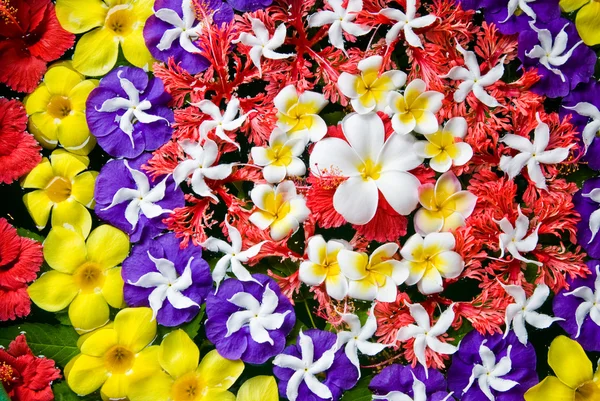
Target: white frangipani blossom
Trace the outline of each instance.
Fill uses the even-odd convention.
[[[363,4],[362,0],[349,0],[346,8],[343,8],[343,0],[327,0],[333,11],[328,10],[320,11],[310,16],[308,22],[308,27],[320,27],[331,23],[328,33],[330,42],[334,47],[345,51],[344,44],[343,31],[354,36],[361,36],[366,34],[370,31],[369,27],[354,23],[356,16],[363,9]]]
[[[203,113],[209,115],[212,119],[203,121],[199,128],[201,140],[206,139],[210,131],[215,129],[215,135],[222,140],[233,144],[239,148],[239,144],[226,135],[224,131],[233,131],[239,129],[250,113],[243,114],[237,117],[240,109],[240,102],[238,98],[232,97],[227,104],[225,112],[221,113],[220,107],[208,100],[203,100],[197,103],[192,103],[193,106],[199,107]]]
[[[508,335],[511,325],[518,339],[523,345],[527,345],[528,335],[525,322],[536,328],[541,329],[548,328],[553,322],[563,320],[562,318],[558,318],[536,312],[544,303],[549,296],[550,290],[548,286],[544,284],[539,284],[534,291],[530,298],[527,298],[524,289],[519,285],[505,285],[501,283],[502,286],[509,295],[514,298],[515,302],[507,306],[505,318],[506,328],[504,339]]]
[[[401,30],[403,31],[407,42],[410,46],[415,47],[423,48],[422,42],[417,34],[412,30],[415,28],[424,28],[434,23],[437,18],[435,15],[429,15],[418,17],[416,17],[416,0],[406,0],[406,14],[397,9],[391,8],[382,9],[379,13],[392,20],[397,21],[390,29],[386,36],[386,44],[389,46],[399,35]]]
[[[222,180],[226,178],[231,174],[233,165],[227,164],[214,165],[219,152],[217,144],[213,141],[208,139],[204,141],[204,145],[187,140],[180,142],[181,147],[187,155],[193,157],[179,163],[173,172],[173,178],[178,186],[191,175],[190,183],[193,191],[197,194],[203,197],[210,197],[216,201],[218,200],[206,183],[205,178],[213,180]]]
[[[582,286],[577,288],[572,291],[564,293],[563,296],[573,296],[582,299],[583,301],[577,308],[575,312],[577,327],[576,339],[580,336],[582,326],[585,320],[588,315],[597,326],[600,326],[600,264],[595,266],[596,277],[593,289],[586,286]]]
[[[504,23],[510,19],[518,10],[530,17],[534,22],[538,18],[534,11],[529,5],[529,3],[533,3],[537,0],[509,0],[507,7],[507,17],[499,23]]]
[[[600,208],[596,209],[590,216],[589,221],[589,227],[591,234],[590,241],[589,239],[588,244],[592,242],[595,238],[597,234],[600,229]],[[588,193],[584,193],[581,195],[585,198],[588,198],[595,202],[595,203],[600,204],[600,188],[596,188]]]
[[[541,224],[541,222],[528,237],[527,234],[529,230],[530,221],[521,211],[520,205],[518,208],[518,217],[515,222],[514,228],[506,216],[500,221],[495,221],[499,225],[503,232],[499,236],[499,245],[501,252],[500,258],[504,257],[505,249],[516,259],[526,263],[532,263],[540,266],[543,264],[534,260],[527,259],[521,255],[521,252],[530,252],[534,250],[538,242],[538,230]]]
[[[159,43],[156,47],[162,51],[170,49],[174,41],[179,39],[179,43],[184,50],[190,53],[199,53],[199,49],[192,43],[200,37],[203,24],[201,21],[195,27],[194,24],[196,18],[192,0],[182,0],[182,7],[183,19],[175,10],[168,8],[163,8],[158,10],[153,14],[160,20],[173,26],[173,28],[165,31]]]
[[[590,120],[584,129],[582,133],[582,137],[585,148],[585,152],[587,153],[589,147],[597,135],[600,130],[600,110],[594,105],[590,103],[586,102],[580,102],[573,106],[570,107],[562,105],[565,109],[572,110],[576,111],[579,115],[590,118]]]

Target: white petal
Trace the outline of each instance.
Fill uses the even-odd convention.
[[[359,168],[363,164],[355,151],[344,140],[337,138],[325,138],[315,144],[311,154],[309,163],[311,170],[315,175],[319,176],[324,172],[337,172],[338,175],[347,176],[354,176],[360,173]]]
[[[407,215],[411,213],[418,204],[418,189],[420,185],[420,181],[410,173],[399,171],[387,171],[382,173],[376,181],[377,188],[380,190],[386,200],[395,211],[402,215]]]
[[[353,113],[344,118],[342,122],[342,130],[350,145],[353,149],[363,161],[369,160],[376,161],[384,144],[385,138],[385,132],[383,123],[380,117],[375,113],[371,113],[363,115]]]
[[[362,225],[368,223],[374,216],[376,212],[378,203],[378,188],[376,182],[370,179],[366,180],[359,176],[354,176],[345,181],[337,188],[333,198],[333,205],[336,211],[342,215],[346,221],[352,224]]]

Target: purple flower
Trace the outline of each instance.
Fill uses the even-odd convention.
[[[168,233],[153,240],[135,245],[130,256],[122,264],[122,276],[125,283],[124,288],[124,297],[127,305],[137,307],[146,306],[152,308],[154,317],[160,325],[172,327],[190,321],[198,314],[200,306],[212,288],[212,280],[208,264],[202,257],[202,247],[190,245],[184,249],[180,249],[180,242],[173,233]]]
[[[588,82],[594,71],[596,56],[594,52],[582,42],[573,23],[563,18],[559,18],[547,23],[540,22],[532,23],[530,29],[525,29],[520,33],[518,41],[518,56],[525,67],[533,67],[538,68],[538,74],[542,77],[531,90],[536,93],[553,98],[565,96],[581,82]]]
[[[577,226],[577,236],[578,242],[587,252],[590,257],[595,258],[600,258],[600,235],[597,235],[600,227],[600,177],[595,177],[584,182],[583,187],[579,192],[574,195],[573,200],[576,209],[582,217]]]
[[[427,376],[424,368],[420,365],[414,367],[396,364],[385,368],[371,380],[369,387],[374,394],[373,400],[390,400],[399,399],[401,393],[415,400],[430,401],[453,401],[454,399],[448,391],[445,378],[439,371],[430,369]]]
[[[184,195],[180,188],[176,186],[171,176],[157,178],[153,181],[145,171],[141,170],[141,166],[152,156],[148,152],[134,159],[128,160],[111,160],[102,168],[96,181],[95,192],[95,198],[96,202],[95,211],[99,218],[128,233],[132,242],[136,242],[156,236],[166,227],[162,221],[172,210],[185,204]]]
[[[560,17],[560,9],[558,0],[484,0],[482,1],[472,0],[461,1],[463,8],[471,9],[482,8],[486,21],[495,24],[500,32],[504,34],[513,34],[530,29],[529,24],[532,21],[540,21],[543,23],[548,23]]]
[[[191,74],[196,74],[207,69],[210,64],[208,60],[199,54],[199,49],[194,43],[203,33],[204,21],[197,19],[194,5],[192,0],[156,0],[154,5],[155,13],[148,18],[144,28],[144,37],[148,48],[153,56],[160,61],[167,62],[170,56]],[[234,16],[232,8],[220,0],[208,0],[200,2],[207,17],[212,17],[213,23],[221,24],[230,22]]]
[[[344,391],[353,387],[358,380],[358,372],[345,354],[343,348],[336,348],[336,335],[330,332],[314,329],[304,332],[300,332],[296,344],[286,347],[282,354],[278,355],[273,362],[275,366],[273,371],[278,380],[279,393],[292,401],[311,401],[338,400]]]
[[[272,4],[272,0],[227,0],[228,4],[236,10],[242,12],[251,12],[266,8]]]
[[[229,279],[223,282],[217,292],[209,295],[206,305],[206,311],[208,319],[206,323],[206,336],[216,347],[219,354],[228,359],[235,360],[240,359],[248,363],[261,364],[282,351],[285,346],[287,334],[291,331],[295,323],[295,315],[293,307],[290,302],[281,292],[276,282],[267,276],[257,274],[252,277],[258,282],[250,281],[243,282],[236,279]]]
[[[166,104],[172,99],[165,90],[161,80],[153,77],[149,79],[147,74],[143,69],[132,67],[120,67],[111,72],[102,79],[99,86],[91,92],[87,102],[86,117],[90,130],[97,139],[98,144],[110,155],[114,157],[135,158],[146,150],[155,150],[166,142],[171,136],[172,131],[171,124],[174,120],[173,112]]]
[[[458,352],[453,355],[452,363],[448,372],[448,386],[461,401],[485,401],[489,400],[504,401],[522,401],[527,390],[539,382],[536,370],[536,357],[534,348],[530,345],[522,345],[512,330],[504,339],[502,334],[488,335],[484,336],[476,331],[471,331],[461,341]]]

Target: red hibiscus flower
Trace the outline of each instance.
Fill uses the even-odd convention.
[[[9,396],[12,401],[50,401],[55,399],[51,389],[51,382],[61,377],[60,371],[56,368],[53,360],[41,357],[34,356],[26,342],[25,335],[21,334],[15,340],[11,342],[7,350],[0,349],[0,381],[4,387]]]
[[[0,82],[4,83],[14,90],[29,93],[33,91],[46,71],[46,64],[59,58],[74,44],[75,36],[62,28],[57,20],[53,3],[49,0],[0,0]]]
[[[26,132],[27,120],[27,116],[23,105],[17,100],[8,100],[4,98],[0,98],[0,183],[9,184],[31,171],[41,160],[41,156],[40,152],[41,148],[33,136]]]

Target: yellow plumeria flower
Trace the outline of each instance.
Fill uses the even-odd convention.
[[[415,79],[408,84],[403,94],[396,92],[390,92],[388,96],[388,104],[393,114],[391,121],[394,131],[402,135],[407,134],[414,130],[416,132],[422,134],[430,134],[434,133],[438,130],[439,126],[435,113],[439,111],[442,106],[443,94],[435,91],[427,91],[425,82],[420,79]]]
[[[29,295],[34,303],[44,310],[58,312],[68,307],[69,318],[75,329],[80,333],[90,331],[109,322],[109,305],[115,308],[124,307],[123,294],[123,283],[120,264],[129,253],[129,238],[125,233],[109,225],[102,225],[92,231],[87,240],[80,234],[64,227],[54,227],[45,239],[43,250],[45,260],[53,270],[43,273],[28,289]]]
[[[147,346],[155,339],[157,328],[156,320],[152,320],[152,309],[144,308],[126,308],[117,313],[112,327],[99,329],[87,337],[80,347],[81,352],[70,361],[65,368],[65,377],[70,388],[79,395],[87,395],[101,388],[101,395],[104,400],[118,400],[126,398],[130,383],[135,376],[142,375],[155,374],[161,370],[158,360],[159,346]],[[162,401],[161,397],[154,399]]]
[[[147,18],[153,14],[154,0],[56,0],[56,13],[59,21],[63,28],[72,33],[79,34],[90,31],[81,37],[77,43],[73,59],[73,65],[76,70],[87,76],[101,76],[106,74],[115,66],[118,56],[120,43],[126,60],[137,67],[150,69],[153,59],[144,41],[143,31]]]
[[[549,376],[527,391],[524,397],[526,401],[552,401],[556,400],[595,401],[600,399],[600,368],[594,374],[592,364],[579,343],[562,335],[555,338],[550,345],[548,356],[548,362],[557,377]]]
[[[340,90],[344,95],[350,98],[352,106],[357,113],[361,114],[365,114],[372,111],[383,111],[387,103],[387,97],[390,92],[403,86],[406,80],[406,74],[400,71],[394,70],[380,74],[380,70],[384,59],[380,56],[373,56],[360,61],[357,66],[361,75],[354,75],[344,72],[340,75],[337,83]]]
[[[323,138],[327,132],[327,126],[325,122],[318,114],[328,103],[324,96],[320,93],[309,91],[305,91],[299,94],[294,85],[287,85],[274,99],[274,104],[278,111],[277,116],[278,120],[277,124],[280,129],[290,134],[302,135],[306,141],[311,141],[316,142]]]
[[[299,137],[294,137],[290,138],[287,134],[277,127],[272,132],[269,139],[269,143],[267,147],[253,147],[251,150],[252,159],[256,165],[263,166],[263,175],[266,181],[270,183],[276,183],[280,182],[288,176],[300,176],[304,175],[306,171],[306,167],[304,163],[300,158],[305,148],[305,143],[303,138]]]
[[[467,121],[462,117],[455,117],[448,120],[443,129],[431,134],[425,134],[426,141],[418,141],[412,146],[419,157],[431,159],[429,162],[430,166],[434,171],[442,173],[446,172],[453,166],[461,166],[467,163],[473,157],[473,151],[470,145],[464,142],[457,142],[456,138],[463,139],[467,132]]]
[[[99,85],[97,80],[85,80],[83,76],[71,68],[71,63],[61,63],[51,67],[44,76],[44,80],[36,90],[30,95],[24,101],[29,120],[29,128],[31,132],[42,146],[49,149],[54,149],[59,143],[66,149],[74,154],[87,155],[92,150],[96,143],[95,139],[91,134],[87,124],[85,115],[86,101],[91,91]]]
[[[72,154],[59,148],[51,154],[49,159],[45,158],[25,177],[21,184],[23,189],[36,189],[24,195],[23,202],[39,230],[43,229],[46,225],[52,210],[52,226],[62,226],[66,221],[77,231],[86,236],[91,227],[91,216],[87,208],[91,208],[95,205],[93,197],[95,181],[98,173],[94,171],[84,171],[89,165],[89,157]]]
[[[241,360],[232,361],[221,357],[215,349],[203,357],[201,361],[198,347],[183,330],[179,329],[170,333],[164,337],[157,353],[159,365],[162,369],[146,376],[136,375],[127,392],[130,401],[147,401],[151,400],[162,401],[235,401],[235,396],[227,390],[232,386],[242,373],[244,369],[244,364]]]
[[[236,401],[278,401],[279,399],[277,384],[273,376],[256,376],[244,382],[238,391]]]
[[[600,31],[599,27],[600,19],[600,3],[596,0],[560,0],[559,5],[563,11],[569,13],[578,10],[575,20],[575,25],[580,36],[586,45],[591,46],[600,44]]]

